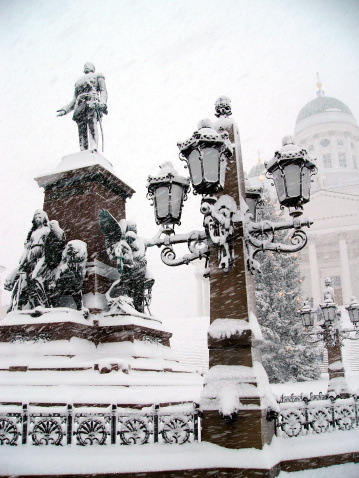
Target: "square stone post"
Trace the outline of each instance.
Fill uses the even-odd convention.
[[[271,403],[275,409],[276,404],[270,390],[267,376],[261,363],[261,333],[256,317],[256,307],[253,277],[247,268],[244,236],[242,224],[237,222],[234,237],[234,253],[235,263],[231,272],[224,272],[219,267],[217,249],[211,245],[210,262],[210,327],[208,335],[209,359],[209,370],[205,377],[205,383],[202,396],[203,422],[202,439],[229,448],[262,448],[266,443],[270,443],[274,433],[274,423],[267,420],[268,405]],[[222,128],[227,131],[235,150],[234,155],[235,161],[228,165],[224,194],[231,195],[242,211],[246,208],[244,178],[239,134],[237,126],[230,118],[219,119],[214,129]],[[237,411],[230,416],[226,413],[232,411],[234,406]]]

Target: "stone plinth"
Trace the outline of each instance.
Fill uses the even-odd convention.
[[[172,334],[165,329],[160,321],[150,317],[142,316],[121,315],[112,317],[105,317],[101,314],[85,320],[81,312],[64,308],[56,309],[42,309],[31,311],[15,311],[8,314],[0,323],[0,370],[18,371],[37,370],[81,370],[91,368],[96,361],[123,359],[130,362],[133,358],[144,357],[148,363],[157,356],[152,351],[158,346],[160,356],[164,354],[170,362],[175,359],[170,349],[170,339]]]
[[[106,307],[105,302],[100,296],[95,302],[92,296],[105,294],[116,277],[116,270],[110,263],[106,252],[104,236],[99,228],[99,213],[101,209],[106,209],[118,220],[126,218],[125,207],[126,199],[131,197],[135,191],[123,182],[116,176],[110,163],[101,154],[83,151],[71,155],[65,156],[55,170],[46,175],[36,178],[38,185],[44,189],[44,209],[50,220],[57,220],[60,226],[65,232],[67,241],[78,239],[83,241],[87,244],[88,258],[87,274],[83,289],[85,305],[89,306],[91,312],[98,313]]]

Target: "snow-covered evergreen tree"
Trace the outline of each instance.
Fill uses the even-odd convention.
[[[299,258],[297,253],[288,254],[266,251],[257,254],[256,258],[261,264],[261,273],[255,273],[255,282],[258,320],[263,334],[264,343],[263,352],[263,363],[271,383],[281,383],[291,381],[302,381],[320,378],[320,358],[322,354],[322,348],[318,345],[309,344],[300,318],[299,311],[302,304],[301,295],[301,279],[299,265]],[[259,213],[258,220],[283,220],[282,213],[277,211],[272,200],[266,190],[264,197],[264,207]],[[291,235],[287,232],[276,233],[276,242],[285,242],[285,237]]]

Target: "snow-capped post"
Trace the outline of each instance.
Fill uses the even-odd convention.
[[[253,278],[247,266],[244,219],[248,211],[246,199],[240,140],[238,128],[231,116],[231,103],[228,97],[222,96],[216,100],[216,115],[218,119],[213,125],[213,129],[222,135],[227,133],[232,147],[234,161],[228,161],[226,179],[223,190],[216,194],[217,203],[225,202],[228,212],[229,198],[237,207],[237,212],[232,215],[230,243],[233,260],[232,267],[227,270],[221,267],[222,259],[215,245],[210,245],[210,326],[208,334],[209,362],[209,370],[205,377],[205,384],[202,392],[201,407],[203,412],[202,425],[202,440],[218,444],[230,448],[260,448],[271,441],[274,431],[274,424],[265,419],[270,405],[275,408],[276,404],[268,385],[268,379],[262,366],[260,348],[262,340],[256,314]]]
[[[323,342],[328,352],[328,371],[329,377],[328,388],[328,392],[334,391],[337,393],[348,393],[348,387],[346,381],[341,348],[343,346],[342,341],[346,339],[355,340],[359,340],[359,319],[358,315],[359,305],[355,298],[353,297],[350,305],[346,307],[348,311],[350,319],[353,324],[354,328],[342,328],[340,322],[341,314],[338,310],[338,305],[334,300],[334,291],[330,277],[325,277],[325,287],[323,292],[324,302],[319,304],[320,312],[320,316],[311,308],[308,302],[305,302],[300,312],[304,327],[307,331],[308,337],[311,343]],[[315,316],[317,319],[317,326],[314,322]],[[320,326],[321,330],[316,327]]]

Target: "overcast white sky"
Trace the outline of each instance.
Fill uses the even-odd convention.
[[[171,160],[180,172],[185,172],[178,158],[177,142],[190,136],[202,117],[213,117],[214,102],[219,95],[226,94],[232,99],[232,111],[240,129],[245,170],[255,164],[259,149],[264,160],[269,159],[280,146],[282,137],[293,132],[296,117],[300,109],[315,96],[316,71],[320,73],[326,95],[337,97],[350,107],[355,117],[359,118],[359,53],[359,1],[345,0],[81,0],[0,0],[0,32],[2,97],[0,135],[2,170],[0,191],[2,205],[0,263],[10,269],[18,262],[34,209],[42,206],[42,193],[33,178],[53,169],[64,155],[78,151],[77,128],[70,115],[60,118],[56,117],[56,110],[71,100],[75,81],[81,76],[84,62],[90,61],[105,75],[109,94],[108,105],[109,115],[104,118],[105,156],[113,165],[119,177],[138,192],[128,204],[128,215],[137,218],[141,235],[149,237],[156,231],[149,202],[145,199],[147,174],[156,172],[160,163]],[[181,287],[160,293],[168,298],[182,289],[181,307],[166,308],[168,315],[190,315],[193,307],[182,302],[190,283],[186,278]],[[180,281],[178,273],[166,268],[167,278],[157,280],[160,285]],[[195,225],[187,221],[184,207],[183,232],[201,224],[200,213]],[[159,294],[154,303],[155,312],[161,312]],[[185,204],[190,210],[193,201]]]

